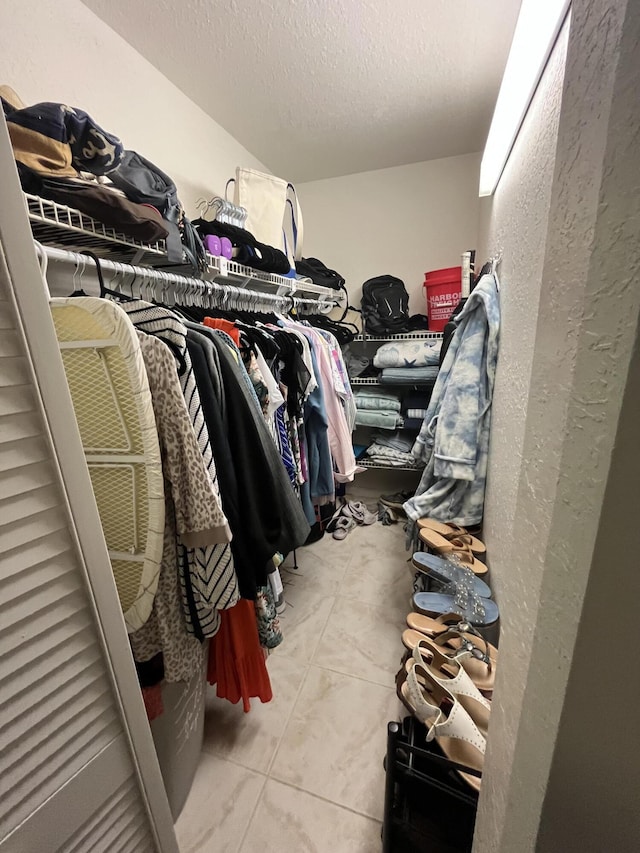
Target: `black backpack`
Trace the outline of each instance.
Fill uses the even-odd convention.
[[[402,280],[390,275],[383,275],[364,282],[361,306],[363,321],[366,332],[373,335],[382,335],[406,332],[409,327],[408,293]]]
[[[206,254],[200,236],[185,215],[177,194],[176,186],[170,177],[159,168],[135,151],[125,150],[119,166],[107,175],[113,184],[124,193],[130,200],[140,204],[149,204],[159,210],[169,233],[166,242],[167,255],[170,263],[182,264],[185,254],[189,263],[196,269],[206,270]]]

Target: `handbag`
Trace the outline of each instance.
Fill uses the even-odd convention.
[[[294,186],[281,178],[249,168],[237,167],[235,179],[230,179],[227,183],[227,195],[230,184],[234,185],[234,204],[245,208],[248,214],[245,226],[260,242],[281,250],[287,255],[291,268],[295,271],[295,261],[302,259],[303,229],[302,214]]]
[[[327,267],[321,260],[314,258],[304,258],[300,260],[296,260],[296,270],[299,275],[310,278],[315,284],[339,290],[343,288],[346,280],[337,272]]]

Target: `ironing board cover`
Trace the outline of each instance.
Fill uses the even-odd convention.
[[[129,633],[139,629],[149,618],[158,584],[164,530],[164,490],[161,457],[149,386],[136,332],[125,312],[115,303],[92,296],[50,300],[53,319],[105,537],[122,610]]]

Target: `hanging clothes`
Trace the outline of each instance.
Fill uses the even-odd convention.
[[[162,651],[166,681],[188,681],[202,667],[202,644],[187,632],[179,589],[178,536],[185,545],[196,546],[211,544],[229,537],[228,525],[202,457],[181,390],[173,357],[167,346],[157,338],[139,332],[138,337],[148,376],[153,407],[162,453],[165,482],[165,522],[163,556],[158,587],[150,619],[142,628],[131,635],[132,648],[137,661],[146,661]]]
[[[235,323],[225,319],[209,317],[204,317],[203,324],[208,327],[226,332],[233,341],[239,348],[240,345],[240,331]]]
[[[238,600],[240,593],[231,550],[228,544],[219,544],[196,549],[181,547],[179,551],[182,604],[188,630],[200,639],[214,635],[220,625],[217,611],[234,605]],[[180,384],[195,434],[216,495],[220,498],[216,464],[212,450],[209,434],[202,409],[199,391],[187,347],[187,329],[181,320],[172,312],[165,308],[140,300],[132,300],[121,305],[136,328],[159,338],[169,347],[176,361]]]
[[[265,661],[265,655],[260,645],[256,623],[256,617],[253,602],[242,600],[234,608],[223,612],[221,629],[210,644],[207,677],[209,684],[217,686],[216,695],[220,698],[224,698],[235,704],[242,699],[245,713],[250,710],[250,699],[257,696],[264,703],[269,702],[273,695]]]

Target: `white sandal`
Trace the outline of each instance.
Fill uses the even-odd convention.
[[[408,672],[414,661],[429,671],[433,679],[452,694],[460,703],[467,712],[482,734],[486,737],[491,709],[491,702],[483,696],[461,664],[461,659],[470,656],[470,652],[463,648],[451,656],[444,655],[441,649],[429,640],[425,638],[420,640],[414,647],[412,652],[413,658],[408,660],[406,666]]]
[[[486,739],[462,705],[448,689],[437,682],[432,675],[423,665],[412,660],[410,668],[408,672],[403,668],[398,675],[405,678],[398,683],[398,696],[408,709],[427,729],[427,742],[435,741],[449,760],[462,765],[481,774],[483,769]],[[465,783],[476,791],[480,790],[481,777],[460,770],[456,770]]]

